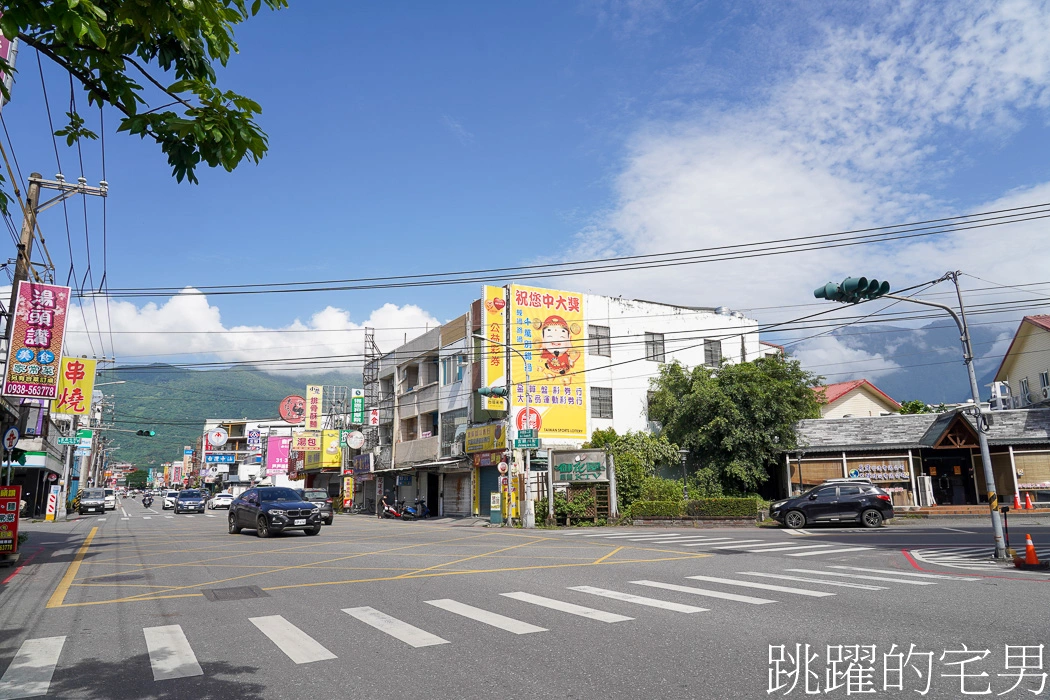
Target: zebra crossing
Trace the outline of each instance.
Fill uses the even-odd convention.
[[[422,601],[433,610],[413,625],[375,607],[365,606],[341,609],[358,626],[350,634],[332,635],[322,643],[283,615],[275,614],[248,618],[252,626],[281,654],[296,665],[322,663],[360,653],[351,645],[374,644],[383,635],[414,649],[461,643],[463,638],[445,638],[423,627],[444,624],[452,617],[512,635],[542,635],[570,616],[590,623],[628,625],[640,614],[665,615],[737,614],[740,606],[769,606],[793,599],[821,600],[857,591],[885,591],[900,587],[951,585],[979,580],[971,577],[836,565],[819,568],[789,568],[772,572],[740,571],[722,576],[690,575],[678,581],[640,579],[608,587],[588,585],[567,586],[558,599],[520,590],[501,593],[501,598],[519,604],[506,614],[492,610],[491,599],[465,601],[445,598]],[[142,628],[141,638],[155,683],[206,675],[197,657],[214,658],[219,651],[198,640],[177,624]],[[24,639],[0,677],[0,700],[45,696],[61,660],[67,636]],[[545,627],[528,618],[538,607],[566,614]],[[704,607],[693,604],[702,600]]]
[[[726,536],[725,532],[712,535],[701,535],[672,532],[655,534],[639,532],[625,534],[614,532],[589,533],[585,531],[566,531],[561,536],[586,541],[595,538],[620,543],[634,543],[646,545],[673,546],[714,553],[731,553],[782,554],[787,557],[818,557],[874,550],[873,546],[859,546],[827,543],[817,544],[803,544],[798,540],[775,541],[749,538],[745,536]],[[806,535],[813,533],[803,530],[789,530],[787,534]]]
[[[165,519],[174,519],[176,515],[168,515],[161,513],[146,511],[150,515],[129,515],[126,517],[120,517],[120,521],[139,520],[152,520],[155,515],[158,519],[162,517]],[[92,519],[97,522],[105,522],[108,518],[104,516],[88,518],[84,519]],[[193,518],[198,517],[193,514],[180,514],[178,519],[187,518]],[[204,513],[202,517],[209,518],[225,517],[209,513]]]
[[[917,561],[942,567],[968,570],[993,572],[1002,571],[1005,565],[1012,569],[1012,564],[1005,564],[992,559],[992,552],[990,546],[941,546],[928,548],[911,549],[907,552]],[[1050,548],[1043,549],[1037,548],[1036,553],[1041,562],[1050,560]],[[1038,575],[1050,575],[1042,572],[1029,572]],[[1023,546],[1020,552],[1023,557]]]

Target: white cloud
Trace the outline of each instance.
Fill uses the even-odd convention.
[[[761,99],[728,109],[694,106],[681,117],[642,125],[630,141],[623,166],[615,181],[616,203],[578,236],[565,258],[655,253],[823,233],[944,215],[1050,201],[1050,183],[1036,183],[987,202],[942,201],[946,178],[972,145],[986,145],[1014,133],[1034,111],[1045,119],[1050,100],[1050,12],[1046,3],[1025,0],[932,4],[904,0],[853,26],[825,26],[820,43],[803,54],[789,77],[768,89]],[[1015,283],[1048,279],[1041,258],[1018,264],[1023,251],[1045,248],[1045,222],[1039,221],[996,229],[981,229],[945,236],[780,256],[758,257],[686,267],[591,276],[565,283],[595,291],[693,305],[726,305],[741,309],[812,302],[811,289],[849,274],[888,275],[896,288],[939,277],[947,270],[960,269],[997,282]],[[798,353],[810,362],[837,356],[868,360],[834,339],[819,339]],[[762,312],[762,321],[802,316],[804,309]],[[876,364],[876,371],[892,371],[894,363]]]
[[[832,336],[824,336],[812,340],[803,345],[792,353],[794,358],[800,360],[803,366],[817,368],[816,374],[825,374],[829,376],[828,381],[832,383],[861,378],[874,379],[897,370],[901,366],[879,353],[872,353],[862,349],[849,346],[848,342],[840,338]]]
[[[85,299],[82,308],[71,308],[66,346],[67,354],[112,355],[114,350],[119,363],[167,362],[188,358],[194,362],[255,362],[268,371],[289,371],[296,361],[307,360],[300,367],[305,371],[361,372],[364,327],[373,327],[380,350],[388,351],[403,343],[406,334],[410,338],[442,323],[418,306],[386,304],[372,311],[369,318],[354,322],[349,311],[331,306],[321,309],[304,321],[299,319],[280,327],[223,325],[219,308],[211,304],[206,296],[188,293],[190,288],[160,304],[150,303],[140,306],[128,301],[111,300],[108,307],[103,300]],[[112,345],[106,314],[112,321]],[[310,358],[325,358],[334,357],[310,363]]]

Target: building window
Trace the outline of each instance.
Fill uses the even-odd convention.
[[[1050,384],[1050,371],[1044,371],[1040,373],[1040,378],[1041,388],[1047,388]]]
[[[716,367],[720,366],[722,358],[721,347],[721,340],[708,340],[704,339],[704,364],[709,367]]]
[[[612,388],[598,387],[593,386],[590,388],[591,410],[591,418],[598,418],[613,419]]]
[[[1020,379],[1020,395],[1022,399],[1025,403],[1030,403],[1032,402],[1030,394],[1028,378]]]
[[[466,364],[466,357],[463,355],[454,355],[442,359],[442,385],[447,385],[460,382],[463,380]]]
[[[665,358],[664,335],[659,333],[645,333],[644,337],[646,358],[647,360],[664,363]]]
[[[610,328],[605,326],[598,326],[592,325],[588,327],[588,335],[591,341],[589,350],[589,354],[592,355],[611,357]]]

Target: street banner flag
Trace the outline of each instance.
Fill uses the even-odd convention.
[[[19,281],[16,305],[12,312],[14,319],[2,393],[6,396],[27,398],[54,399],[58,397],[58,373],[70,296],[70,287]]]

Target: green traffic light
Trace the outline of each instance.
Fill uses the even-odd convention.
[[[815,298],[848,303],[857,303],[864,300],[872,300],[885,295],[889,293],[891,287],[889,282],[863,277],[848,277],[840,284],[830,283],[813,291]]]
[[[505,387],[482,387],[477,390],[479,394],[484,396],[503,397],[508,396],[508,389]]]

